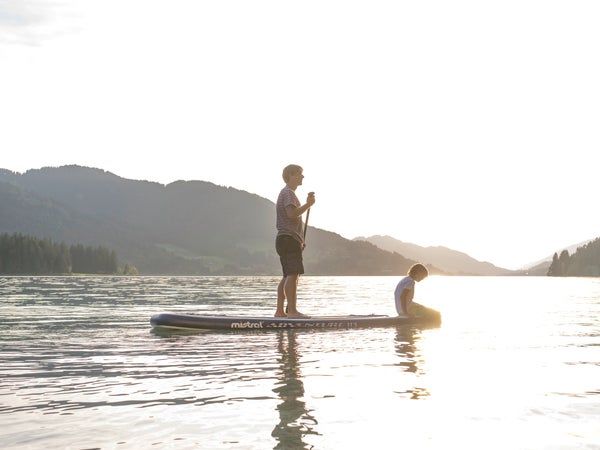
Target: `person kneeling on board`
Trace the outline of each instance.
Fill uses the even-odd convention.
[[[398,315],[412,316],[417,315],[418,311],[415,311],[416,307],[422,306],[412,302],[413,301],[415,290],[415,282],[419,282],[426,278],[429,274],[427,269],[423,264],[417,263],[410,267],[406,277],[401,280],[396,287],[394,294],[395,298],[395,304]]]

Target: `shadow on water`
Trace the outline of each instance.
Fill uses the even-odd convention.
[[[421,374],[422,372],[419,366],[419,358],[420,356],[415,336],[421,331],[412,327],[399,327],[396,329],[395,344],[395,348],[397,355],[402,359],[398,365],[405,371],[417,375]],[[431,395],[425,387],[414,386],[406,390],[396,392],[403,397],[416,400],[427,398]]]
[[[274,449],[309,449],[313,447],[303,441],[304,436],[318,433],[314,428],[318,422],[311,413],[303,399],[305,392],[300,369],[297,336],[296,330],[280,331],[277,337],[279,357],[278,362],[280,366],[277,375],[276,387],[272,390],[280,397],[281,403],[276,407],[279,413],[280,421],[272,431],[272,436],[278,441]]]

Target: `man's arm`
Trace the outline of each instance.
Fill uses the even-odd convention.
[[[291,219],[296,218],[302,215],[309,208],[315,203],[315,198],[313,192],[308,194],[307,201],[303,206],[297,207],[291,204],[286,206],[286,210],[287,216]]]

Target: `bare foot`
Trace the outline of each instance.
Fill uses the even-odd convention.
[[[276,318],[284,318],[288,316],[284,313],[276,312],[274,316]]]
[[[301,319],[310,318],[310,316],[304,314],[299,312],[291,313],[288,312],[287,318],[297,319]]]

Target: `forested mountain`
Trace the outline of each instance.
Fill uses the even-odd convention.
[[[591,276],[596,277],[600,276],[600,238],[596,238],[595,240],[591,241],[580,247],[572,254],[570,255],[568,250],[563,250],[560,254],[554,253],[551,265],[548,271],[548,276]]]
[[[405,256],[405,257],[427,263],[439,268],[444,271],[449,273],[465,275],[505,275],[513,273],[506,269],[500,268],[488,262],[482,262],[475,259],[464,253],[440,246],[432,247],[424,247],[409,243],[403,242],[389,236],[383,236],[378,235],[369,237],[360,237],[355,239],[369,242],[384,250],[396,252]]]
[[[118,273],[135,274],[135,268],[127,267],[123,270],[119,270],[116,252],[103,247],[84,246],[80,244],[68,246],[63,243],[57,243],[49,239],[42,239],[17,233],[10,234],[2,233],[0,237],[0,274],[16,275],[27,274],[31,275],[80,273],[91,274],[114,274]]]
[[[274,249],[275,225],[275,206],[271,201],[246,192],[201,181],[178,181],[165,186],[158,183],[125,179],[103,170],[74,166],[33,170],[20,174],[0,169],[0,233],[20,233],[66,243],[106,247],[115,250],[121,262],[136,266],[141,274],[280,274],[280,265]],[[398,254],[386,251],[366,242],[353,242],[331,232],[309,227],[305,257],[307,274],[320,275],[403,275],[414,261]],[[433,273],[441,273],[437,268],[431,268]]]

